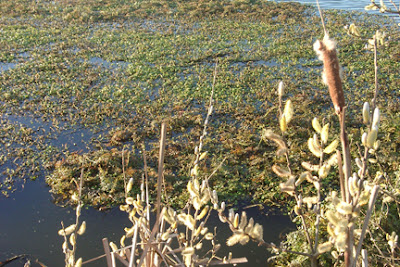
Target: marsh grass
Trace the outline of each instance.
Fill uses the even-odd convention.
[[[254,1],[221,3],[206,1],[201,3],[168,1],[140,1],[129,7],[126,1],[108,1],[103,3],[75,1],[37,2],[17,1],[1,5],[3,32],[1,38],[0,61],[5,62],[18,62],[17,67],[1,73],[1,112],[38,118],[51,125],[51,129],[30,132],[28,137],[40,144],[22,155],[17,151],[23,137],[7,134],[7,126],[14,123],[12,119],[5,118],[1,128],[4,138],[2,171],[9,171],[8,179],[13,182],[19,173],[26,178],[32,177],[28,170],[17,172],[20,166],[11,161],[13,154],[34,162],[35,177],[43,171],[39,166],[50,166],[59,160],[52,162],[51,157],[40,159],[34,156],[34,152],[47,150],[59,155],[63,150],[60,145],[49,140],[63,134],[68,127],[92,130],[93,134],[87,137],[89,150],[108,150],[110,141],[116,131],[130,129],[132,136],[128,143],[145,143],[150,149],[149,162],[154,162],[157,149],[157,131],[162,120],[170,117],[171,150],[177,160],[169,158],[173,171],[187,177],[187,173],[177,162],[191,163],[189,152],[201,125],[203,102],[208,96],[207,88],[211,82],[208,74],[212,71],[215,60],[219,60],[219,78],[217,82],[215,118],[210,128],[218,142],[211,143],[210,151],[215,155],[206,166],[215,167],[226,154],[230,155],[228,166],[221,169],[212,182],[220,190],[221,196],[229,196],[234,202],[250,195],[269,204],[279,204],[282,197],[277,184],[266,176],[273,151],[261,142],[257,132],[270,121],[269,116],[276,113],[274,89],[279,80],[288,80],[287,90],[295,104],[302,103],[295,126],[301,136],[308,135],[307,130],[301,128],[309,114],[329,109],[328,97],[323,93],[317,80],[309,78],[318,73],[321,66],[309,45],[313,40],[319,22],[311,8],[297,4]],[[348,35],[345,26],[355,22],[365,33],[374,32],[376,26],[367,22],[361,15],[331,11],[326,12],[327,26],[340,42],[340,60],[345,70],[345,88],[354,98],[354,105],[361,105],[361,97],[370,96],[373,90],[361,91],[356,88],[370,88],[369,81],[373,73],[371,58],[363,48],[365,42]],[[391,39],[388,46],[382,51],[379,59],[382,67],[382,101],[387,101],[387,111],[396,111],[399,101],[392,89],[398,82],[398,61],[392,60],[398,52],[398,37]],[[383,110],[387,116],[382,123],[388,130],[386,138],[397,140],[397,117]],[[357,135],[357,114],[350,113],[349,134]],[[124,68],[92,64],[94,58],[106,62],[123,62]],[[393,157],[398,141],[385,151],[384,158]],[[67,154],[79,151],[82,147],[69,145]],[[298,151],[302,151],[301,142],[293,139]],[[231,9],[226,14],[219,7],[223,4]],[[186,187],[179,179],[175,184],[182,189]],[[198,11],[201,16],[189,15],[190,10]],[[388,32],[392,31],[382,18],[382,23]],[[113,144],[120,150],[122,144]],[[179,197],[171,196],[179,202]],[[223,183],[229,179],[231,184]]]

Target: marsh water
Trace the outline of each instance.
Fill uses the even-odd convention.
[[[15,255],[25,254],[32,260],[37,259],[49,266],[63,266],[63,256],[61,248],[63,240],[57,233],[61,226],[61,220],[67,226],[75,221],[75,211],[71,208],[66,208],[55,205],[49,190],[44,181],[44,177],[39,176],[35,181],[28,181],[9,197],[0,199],[0,262]],[[123,228],[131,225],[126,214],[116,208],[103,212],[98,211],[92,208],[82,210],[82,220],[87,221],[87,231],[85,235],[78,237],[78,251],[77,256],[87,259],[103,254],[101,239],[106,236],[110,241],[118,242],[124,232]],[[264,239],[273,242],[279,242],[281,235],[293,226],[288,217],[280,214],[268,214],[268,208],[260,212],[256,206],[247,210],[249,217],[254,217],[255,221],[264,224]],[[264,248],[259,248],[255,243],[245,247],[236,246],[223,252],[233,251],[234,257],[246,257],[250,260],[248,266],[265,266],[268,255]],[[331,1],[321,1],[321,8],[329,8],[353,10],[360,11],[364,10],[364,6],[369,4],[370,0],[356,1]],[[74,132],[74,134],[69,134],[63,139],[57,141],[84,149],[86,144],[80,144],[79,138],[86,133]],[[230,231],[226,225],[220,224],[216,218],[214,223],[218,228],[219,239],[221,243],[230,235]],[[0,73],[16,66],[14,65],[0,65]],[[24,262],[16,261],[6,266],[22,266]],[[88,266],[103,266],[100,261]],[[302,3],[314,4],[314,1],[298,1]]]

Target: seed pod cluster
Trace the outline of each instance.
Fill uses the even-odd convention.
[[[227,239],[227,246],[232,246],[238,243],[243,245],[247,243],[251,239],[258,241],[263,241],[263,227],[259,224],[254,222],[254,218],[247,219],[247,214],[243,211],[240,217],[238,213],[235,214],[233,210],[229,210],[229,216],[228,220],[231,222],[230,227],[233,233],[233,235]]]

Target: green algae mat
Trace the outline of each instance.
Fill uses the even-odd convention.
[[[85,202],[101,208],[115,205],[123,200],[124,177],[133,177],[138,188],[144,173],[143,151],[146,151],[151,188],[155,188],[160,125],[165,120],[168,126],[165,173],[166,190],[175,204],[184,203],[186,185],[194,155],[194,149],[202,132],[213,81],[213,73],[216,68],[214,108],[203,149],[209,153],[201,172],[208,176],[224,161],[210,181],[221,197],[233,203],[244,200],[278,205],[284,196],[279,191],[279,179],[270,170],[275,157],[273,146],[262,141],[261,134],[263,128],[277,129],[277,88],[279,81],[285,82],[285,93],[294,103],[295,115],[289,135],[293,160],[303,157],[307,150],[305,142],[311,133],[311,121],[314,116],[323,116],[333,124],[337,124],[327,91],[321,82],[322,65],[312,49],[313,42],[324,34],[315,8],[295,3],[279,3],[255,0],[219,1],[171,1],[167,0],[141,1],[116,0],[90,1],[76,0],[42,1],[17,0],[0,2],[0,152],[1,192],[7,197],[27,179],[45,178],[58,203],[68,204],[76,193],[77,181],[83,167],[85,182],[83,192]],[[350,139],[359,141],[362,103],[373,98],[374,86],[373,53],[365,47],[377,29],[386,33],[383,45],[379,47],[378,56],[380,93],[378,103],[383,115],[380,137],[383,142],[378,165],[392,173],[398,170],[396,151],[400,148],[399,125],[400,44],[398,25],[384,18],[360,13],[327,10],[325,14],[328,32],[338,42],[339,58],[344,69],[344,86],[348,108]],[[358,25],[361,37],[349,35],[348,30],[350,24]],[[332,177],[326,181],[332,186],[337,186],[336,178]]]

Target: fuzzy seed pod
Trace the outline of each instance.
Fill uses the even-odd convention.
[[[314,141],[314,138],[309,138],[308,141],[308,146],[309,150],[313,153],[313,155],[319,158],[321,157],[322,153],[321,149],[318,145],[317,147]]]
[[[121,247],[125,247],[125,241],[126,237],[127,236],[123,235],[120,240],[120,243]]]
[[[74,246],[76,245],[76,237],[74,233],[73,232],[70,236],[69,240],[71,245]]]
[[[370,120],[370,107],[368,102],[365,102],[363,106],[363,123],[367,125],[369,124]]]
[[[232,236],[228,238],[227,243],[226,241],[227,246],[232,246],[236,244],[240,241],[241,235],[239,234],[233,234]]]
[[[254,226],[254,219],[252,218],[250,218],[248,224],[245,229],[244,232],[248,234],[249,233],[251,232]]]
[[[294,114],[292,101],[290,99],[288,100],[287,101],[285,105],[283,114],[285,118],[286,122],[287,125],[291,120],[293,116],[293,114]]]
[[[373,147],[375,142],[377,138],[378,132],[378,127],[373,127],[369,133],[368,134],[366,142],[366,146],[369,148],[372,148]]]
[[[233,225],[234,228],[238,228],[239,222],[239,215],[240,214],[236,213],[234,218]]]
[[[296,188],[298,186],[306,179],[307,175],[312,175],[308,172],[303,172],[296,181],[295,184]]]
[[[229,221],[233,221],[235,216],[234,210],[231,208],[230,210],[229,208],[228,217]]]
[[[225,210],[226,206],[225,202],[222,202],[221,204],[220,211],[223,212]]]
[[[208,213],[209,207],[210,206],[205,206],[201,212],[197,217],[198,220],[200,220]]]
[[[212,193],[212,199],[213,203],[218,203],[218,195],[216,190],[213,190]]]
[[[218,213],[218,217],[219,219],[222,223],[226,223],[226,218],[220,213]]]
[[[204,152],[200,155],[199,160],[201,160],[205,158],[207,156],[208,152],[206,151]]]
[[[317,133],[321,133],[322,128],[317,118],[315,117],[312,121],[312,125],[314,129]]]
[[[81,213],[81,206],[79,203],[76,209],[76,216],[79,217],[80,217]]]
[[[324,125],[322,129],[320,135],[321,133],[321,139],[324,144],[326,144],[328,140],[329,136],[329,123],[328,123]]]
[[[263,240],[263,229],[262,225],[261,225],[257,223],[256,223],[253,228],[250,234],[251,237],[259,241]]]
[[[247,215],[245,211],[242,211],[240,223],[238,227],[239,229],[243,230],[246,226],[248,221],[247,220]]]
[[[196,190],[193,183],[191,182],[193,181],[189,181],[187,185],[187,189],[190,194],[192,198],[195,197],[199,197],[199,193],[198,190]]]
[[[77,224],[73,224],[71,225],[66,228],[65,227],[65,232],[64,229],[59,230],[58,233],[61,237],[62,236],[66,235],[67,236],[71,234],[75,231],[76,225]]]
[[[318,171],[319,169],[319,165],[314,165],[308,162],[302,162],[301,164],[303,168],[304,168],[309,171]]]
[[[285,192],[289,194],[289,195],[293,195],[294,194],[295,186],[295,177],[291,177],[284,183],[280,183],[280,188],[282,192]]]
[[[193,247],[189,247],[185,248],[182,252],[182,255],[186,256],[190,256],[194,254],[195,251]]]
[[[125,204],[132,205],[134,201],[133,197],[127,197],[125,202],[127,203]]]
[[[82,265],[82,258],[79,258],[76,262],[74,267],[81,267]]]
[[[355,160],[356,164],[360,170],[361,169],[363,168],[363,164],[361,160],[359,160],[361,159],[357,157]]]
[[[286,119],[285,114],[283,114],[280,119],[279,124],[280,122],[280,128],[282,132],[282,133],[286,132],[287,128],[287,123]]]
[[[81,235],[85,233],[86,229],[86,221],[83,221],[78,231],[77,232],[78,235]]]
[[[286,144],[283,140],[281,136],[274,133],[272,130],[268,129],[264,129],[262,133],[262,136],[263,140],[271,140],[275,142],[278,146],[280,148],[287,148]]]
[[[289,177],[291,176],[291,172],[289,170],[282,167],[278,165],[273,165],[272,167],[272,171],[278,176],[282,178]]]
[[[201,243],[196,244],[195,249],[200,250],[202,247],[203,243],[199,242]]]
[[[339,219],[335,214],[335,213],[329,210],[325,213],[325,215],[329,221],[331,223],[335,226],[339,223]]]
[[[343,92],[341,76],[341,70],[337,56],[336,45],[334,41],[330,39],[328,35],[326,35],[322,41],[318,40],[314,43],[314,49],[317,54],[319,59],[323,61],[324,69],[323,73],[324,83],[329,87],[329,93],[335,109],[336,114],[340,114],[343,112],[345,105],[344,92]]]
[[[193,237],[196,237],[200,234],[203,227],[200,225],[194,232]]]
[[[327,147],[325,147],[323,152],[326,154],[329,154],[335,151],[339,143],[340,142],[336,139],[330,143]]]
[[[367,144],[368,133],[366,132],[364,132],[361,139],[363,145],[366,146]]]
[[[340,213],[344,215],[348,215],[352,213],[353,210],[352,205],[346,202],[343,201],[336,206],[336,210]]]
[[[376,107],[374,111],[373,118],[372,127],[377,127],[378,129],[380,122],[380,112],[378,107]]]
[[[126,232],[125,236],[127,237],[125,238],[129,238],[133,236],[135,228],[133,227],[129,228],[124,228],[125,232]]]
[[[328,242],[323,243],[318,245],[317,249],[318,253],[322,254],[323,253],[330,251],[331,247],[332,247],[332,243],[328,241]]]
[[[214,237],[213,233],[209,232],[203,237],[207,240],[212,240]]]
[[[241,245],[244,245],[248,243],[250,239],[249,236],[245,235],[241,235],[240,240],[241,241],[239,241]]]
[[[118,250],[117,244],[116,246],[114,242],[110,242],[110,246],[112,251],[114,252]]]
[[[200,233],[201,235],[205,235],[208,231],[208,227],[203,227]]]
[[[281,81],[280,80],[278,87],[278,96],[281,98],[283,96],[284,92],[284,83]]]
[[[127,192],[128,193],[132,190],[133,186],[133,182],[134,182],[133,178],[130,178],[130,179],[127,185],[127,190],[126,188]]]
[[[319,170],[318,172],[319,178],[323,179],[326,178],[329,173],[330,169],[330,166],[328,165],[322,165]]]

